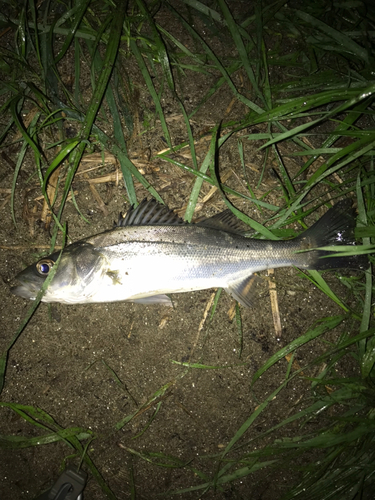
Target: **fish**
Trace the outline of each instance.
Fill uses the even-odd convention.
[[[342,200],[332,207],[314,224],[295,238],[287,240],[266,240],[247,237],[238,218],[229,209],[197,223],[187,223],[167,207],[152,199],[145,199],[136,208],[132,207],[124,217],[120,214],[117,225],[110,230],[75,242],[64,248],[54,274],[41,300],[47,303],[80,304],[125,301],[153,304],[173,305],[169,294],[221,287],[243,306],[251,307],[251,290],[254,274],[267,269],[293,266],[305,270],[318,270],[342,268],[364,269],[368,259],[364,256],[335,256],[333,252],[318,249],[327,246],[354,245],[355,212],[350,199]],[[24,269],[16,277],[18,285],[10,289],[14,295],[29,299],[34,299],[59,258],[60,252],[55,252]]]

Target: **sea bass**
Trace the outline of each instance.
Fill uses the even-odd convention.
[[[368,259],[359,256],[343,257],[329,257],[330,252],[315,249],[326,246],[354,244],[355,218],[351,200],[344,200],[338,203],[310,228],[294,239],[278,241],[253,239],[244,236],[237,218],[228,210],[195,224],[186,223],[166,207],[153,200],[144,200],[135,208],[130,209],[124,218],[120,217],[117,227],[108,231],[79,241],[65,247],[55,273],[42,298],[42,302],[57,302],[69,304],[127,301],[171,305],[171,301],[167,294],[222,287],[235,299],[244,306],[250,306],[249,291],[253,274],[266,269],[293,266],[303,269],[328,269],[340,267],[363,268]],[[55,252],[23,270],[16,277],[20,285],[12,288],[13,294],[34,300],[61,252]]]

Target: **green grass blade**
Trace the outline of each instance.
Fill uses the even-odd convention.
[[[47,169],[44,176],[42,189],[44,193],[45,193],[49,177],[55,169],[59,167],[59,166],[71,153],[81,141],[74,139],[68,142],[59,152],[50,165]]]
[[[210,318],[210,320],[211,322],[213,318],[217,309],[218,303],[223,289],[221,288],[219,288],[216,292],[214,300],[212,307]]]
[[[134,40],[130,40],[130,47],[136,59],[141,72],[147,86],[149,92],[154,102],[161,124],[163,132],[169,147],[172,147],[172,144],[169,131],[161,104],[160,99],[156,91],[150,75],[137,44]]]
[[[114,135],[120,150],[117,155],[121,169],[130,204],[135,206],[137,203],[137,199],[131,173],[127,167],[127,163],[124,161],[124,157],[128,157],[127,152],[127,148],[122,127],[119,111],[116,102],[119,102],[119,98],[115,99],[114,93],[110,84],[106,89],[105,96],[113,122]],[[86,42],[90,48],[93,58],[93,62],[98,74],[102,71],[102,64],[98,51],[94,51],[92,42]]]
[[[262,412],[276,397],[279,393],[286,385],[288,383],[290,370],[293,356],[290,361],[284,382],[281,383],[278,388],[274,391],[266,398],[262,404],[260,404],[252,414],[241,426],[230,441],[221,455],[222,461],[226,455],[232,450],[235,444],[239,441]],[[221,475],[220,470],[218,473],[218,477]],[[254,381],[255,375],[253,379]]]
[[[148,407],[166,393],[174,383],[175,382],[169,382],[156,391],[141,408],[137,409],[137,411],[123,418],[123,419],[116,423],[114,427],[116,431],[120,430],[135,417],[143,409]]]
[[[234,207],[230,202],[224,195],[221,185],[216,175],[215,166],[213,162],[211,162],[210,167],[211,177],[217,187],[219,191],[222,196],[223,200],[227,206],[237,217],[256,231],[257,231],[264,236],[269,239],[274,240],[278,239],[274,234],[262,225],[257,222],[251,218],[247,216]],[[216,131],[212,138],[211,143],[210,150],[213,159],[215,157],[216,139]],[[223,143],[223,137],[221,137],[219,143]]]
[[[189,199],[185,213],[184,219],[191,223],[193,217],[196,205],[203,182],[203,177],[197,177],[190,195]],[[213,133],[209,150],[201,166],[200,171],[201,174],[205,174],[207,171],[210,165],[214,160],[216,136],[217,126]]]
[[[103,69],[100,74],[94,91],[90,103],[80,136],[80,143],[73,152],[71,156],[71,166],[67,174],[64,189],[63,195],[57,219],[60,220],[67,196],[68,196],[75,173],[79,165],[91,133],[93,125],[110,79],[117,55],[126,8],[126,3],[120,2],[117,10],[111,25],[109,39],[103,62]],[[52,238],[52,243],[56,241],[57,232],[55,231]]]
[[[349,312],[349,310],[342,302],[332,290],[328,285],[322,276],[318,271],[311,270],[309,272],[310,276],[304,275],[313,282],[315,286],[321,290],[324,293],[340,307],[346,312]]]
[[[253,71],[250,64],[247,51],[243,42],[239,28],[235,22],[231,13],[227,5],[224,0],[217,0],[223,13],[224,18],[229,29],[233,40],[236,47],[243,66],[250,82],[255,91],[257,96],[262,102],[266,106],[266,102],[264,97],[258,86],[258,83],[256,79]]]
[[[196,177],[201,179],[211,185],[216,186],[216,182],[208,176],[202,172],[203,168],[203,163],[200,170],[196,171],[196,170],[169,157],[164,153],[156,156],[161,158],[168,162],[169,162],[190,173]],[[279,207],[255,198],[249,197],[222,184],[221,187],[224,192],[237,197],[246,199],[250,201],[255,204],[258,208],[262,207],[274,212],[278,211]],[[199,191],[198,194],[199,197]]]
[[[246,363],[242,363],[234,365],[221,365],[223,366],[215,365],[207,365],[199,363],[182,362],[176,361],[171,359],[170,361],[175,364],[190,368],[207,370],[211,370],[222,369],[231,368],[239,366],[245,366]]]
[[[14,199],[16,190],[16,186],[19,173],[28,147],[28,143],[24,141],[19,152],[16,165],[14,172],[11,191],[11,214],[15,227],[17,227],[17,225],[14,210]]]
[[[64,430],[30,438],[27,438],[23,436],[0,436],[0,448],[7,449],[21,449],[41,445],[46,445],[75,436],[74,437],[79,440],[84,440],[89,438],[92,435],[79,427],[72,427]]]
[[[149,428],[153,421],[156,417],[159,411],[162,404],[162,401],[159,401],[156,406],[155,410],[146,425],[142,430],[142,431],[137,434],[137,435],[132,437],[132,440],[136,439],[143,435],[147,430]]]
[[[336,30],[325,23],[305,12],[300,10],[296,10],[295,13],[299,18],[325,34],[337,43],[338,50],[341,52],[345,52],[363,60],[367,64],[369,61],[368,54],[366,50],[351,39],[347,36],[341,31]]]
[[[64,23],[69,19],[73,21],[69,28],[69,32],[67,36],[64,41],[62,48],[56,56],[54,61],[55,65],[65,56],[72,42],[76,35],[78,29],[81,23],[82,19],[86,12],[92,0],[87,0],[79,2],[71,9],[64,14],[59,23],[55,23],[57,27]]]
[[[213,63],[215,67],[219,70],[223,77],[235,96],[237,98],[256,113],[260,114],[264,112],[262,108],[238,92],[229,75],[227,71],[224,67],[221,62],[218,58],[210,48],[194,29],[189,25],[170,4],[166,4],[171,11],[181,23],[194,39],[198,41],[202,46],[205,52],[210,59]]]
[[[62,253],[61,251],[58,258],[55,263],[37,295],[31,306],[28,310],[25,316],[16,332],[11,339],[7,347],[3,352],[0,358],[0,395],[4,387],[7,363],[7,360],[9,352],[21,334],[33,315],[39,305],[42,298],[45,292],[53,278],[58,268]],[[63,241],[65,241],[66,232],[66,228],[64,226]]]
[[[141,12],[145,18],[148,22],[148,24],[152,29],[155,41],[157,55],[162,68],[163,72],[168,84],[169,88],[174,92],[174,81],[173,76],[170,65],[168,53],[163,40],[159,33],[157,26],[153,18],[150,14],[146,6],[142,0],[135,0]]]
[[[342,315],[325,318],[318,321],[316,326],[301,336],[290,343],[268,359],[267,361],[254,375],[251,383],[254,384],[258,378],[272,366],[287,355],[299,347],[305,344],[327,332],[335,328],[344,320],[345,316]]]

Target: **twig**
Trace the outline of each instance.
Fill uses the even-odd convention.
[[[0,249],[3,250],[21,250],[42,249],[49,249],[51,245],[46,245],[36,244],[34,245],[14,245],[12,246],[0,245]],[[63,246],[55,245],[54,249],[56,250],[60,250]]]
[[[11,194],[8,194],[3,201],[0,206],[0,210],[2,210],[7,204],[11,199]]]
[[[85,178],[89,183],[89,186],[92,193],[100,209],[103,213],[105,217],[109,217],[109,212],[105,204],[99,194],[95,186],[89,182],[89,177],[86,173],[84,176]]]
[[[211,296],[207,304],[204,312],[203,317],[199,325],[199,326],[195,341],[192,348],[191,352],[189,356],[189,363],[194,352],[196,347],[199,340],[200,334],[202,330],[207,317],[209,311],[213,303],[216,294],[214,291]]]
[[[276,337],[280,339],[282,332],[280,316],[278,302],[278,298],[276,288],[276,284],[271,280],[269,280],[269,288],[272,312],[275,331]],[[268,276],[274,275],[274,269],[268,269]]]

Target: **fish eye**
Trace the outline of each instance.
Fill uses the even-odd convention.
[[[50,259],[41,259],[36,265],[37,272],[42,276],[48,276],[49,273],[55,263],[55,262]]]

